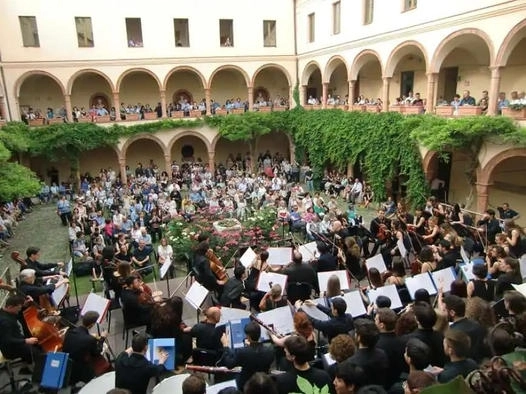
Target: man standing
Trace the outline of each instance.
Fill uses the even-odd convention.
[[[357,200],[359,200],[363,190],[363,186],[359,179],[357,178],[356,178],[352,187],[350,191],[350,201],[347,201],[353,204],[356,204]]]
[[[129,390],[133,394],[142,394],[146,393],[149,382],[152,377],[158,377],[161,373],[166,371],[164,364],[168,358],[168,353],[162,351],[159,355],[159,364],[155,365],[148,361],[145,356],[148,346],[148,337],[144,334],[136,334],[132,340],[132,346],[118,356],[115,363],[115,387]]]
[[[312,349],[309,345],[304,337],[298,335],[294,335],[288,337],[285,341],[285,353],[287,360],[293,363],[293,369],[277,376],[276,381],[279,393],[282,394],[306,392],[298,387],[298,381],[304,389],[303,385],[310,385],[312,392],[334,392],[330,376],[326,371],[314,368],[309,365],[309,361],[312,357]]]
[[[10,359],[20,358],[27,363],[32,364],[34,356],[38,355],[41,351],[37,345],[39,340],[35,337],[30,337],[26,338],[22,324],[18,318],[26,299],[23,296],[14,294],[8,297],[3,308],[0,311],[0,331],[2,334],[0,337],[0,350],[5,358]]]
[[[59,215],[64,226],[67,226],[69,222],[70,222],[72,218],[71,211],[71,207],[70,203],[66,198],[63,194],[57,204],[57,215]]]
[[[463,96],[460,102],[460,106],[471,105],[471,106],[475,106],[476,104],[476,99],[470,96],[470,91],[468,90],[464,90],[463,92]]]

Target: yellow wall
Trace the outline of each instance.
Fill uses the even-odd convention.
[[[266,89],[269,93],[271,99],[275,99],[277,95],[284,97],[288,100],[289,98],[289,84],[283,72],[275,68],[268,68],[261,71],[257,76],[254,82],[254,95],[257,88],[262,87]]]
[[[358,94],[363,95],[367,98],[372,99],[382,98],[382,85],[381,72],[380,65],[376,62],[370,62],[364,66],[360,72],[359,77],[359,86],[360,88]]]
[[[183,146],[188,145],[192,146],[194,150],[194,160],[200,159],[204,163],[208,163],[208,153],[205,145],[202,140],[192,136],[186,136],[179,139],[173,144],[171,152],[171,159],[179,163],[183,162],[182,161],[182,155],[181,151]]]
[[[149,75],[145,73],[138,73],[131,73],[124,78],[120,86],[119,95],[120,102],[126,105],[136,105],[140,102],[142,105],[149,104],[153,109],[160,100],[160,96],[158,83]]]
[[[116,174],[120,172],[117,154],[112,148],[99,148],[88,152],[84,152],[79,158],[79,163],[82,176],[87,172],[92,176],[97,176],[100,172],[101,169],[107,169],[111,168],[116,171]]]
[[[224,106],[227,99],[228,100],[240,98],[242,103],[243,102],[248,100],[248,94],[247,85],[245,80],[240,72],[232,70],[220,70],[214,77],[211,83],[211,89],[215,93],[211,96],[214,100]]]
[[[31,107],[35,110],[39,109],[45,115],[47,107],[51,107],[56,111],[64,105],[64,97],[57,83],[50,78],[45,76],[36,75],[28,78],[21,88],[19,102],[20,106]]]
[[[72,106],[83,107],[87,110],[90,106],[89,100],[95,93],[101,93],[107,96],[109,103],[109,107],[113,106],[113,99],[112,92],[110,87],[104,78],[96,74],[91,73],[79,76],[75,81],[72,88],[71,98]]]
[[[136,167],[138,162],[142,162],[143,166],[147,166],[151,159],[153,159],[155,164],[160,168],[158,169],[164,170],[165,166],[164,155],[161,148],[154,142],[146,139],[142,139],[134,142],[128,147],[126,158],[126,163],[132,170]]]

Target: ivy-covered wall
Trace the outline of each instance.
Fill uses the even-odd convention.
[[[526,146],[526,132],[508,118],[483,116],[453,119],[446,119],[428,115],[404,116],[398,113],[370,113],[335,110],[305,111],[301,107],[290,111],[265,113],[251,112],[240,115],[209,117],[192,121],[182,120],[167,120],[127,126],[116,124],[110,127],[102,127],[95,124],[64,124],[30,129],[23,123],[10,123],[0,131],[0,142],[14,154],[21,152],[47,157],[51,160],[62,157],[69,158],[73,172],[78,169],[78,157],[81,152],[104,146],[115,146],[119,140],[140,133],[153,133],[163,130],[198,127],[205,125],[216,128],[223,137],[232,140],[243,140],[249,144],[251,152],[257,152],[258,137],[274,130],[291,134],[296,147],[296,156],[299,161],[307,158],[311,165],[320,172],[328,165],[342,169],[359,161],[367,181],[371,184],[377,198],[382,199],[386,197],[388,184],[395,176],[403,180],[409,202],[413,204],[421,203],[427,194],[428,188],[418,147],[422,146],[438,152],[460,150],[468,153],[472,161],[471,183],[473,182],[478,164],[478,154],[484,141],[489,138],[521,146]]]

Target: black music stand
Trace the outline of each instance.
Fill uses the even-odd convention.
[[[72,252],[70,260],[70,264],[65,265],[66,273],[68,276],[73,278],[73,285],[75,293],[76,302],[76,306],[79,307],[80,306],[78,292],[76,277],[76,273],[73,269],[73,267],[75,263],[74,259],[74,255]]]

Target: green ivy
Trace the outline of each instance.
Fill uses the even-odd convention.
[[[375,113],[344,111],[337,109],[314,111],[306,111],[300,106],[289,111],[264,113],[250,112],[239,115],[218,116],[192,120],[169,119],[127,126],[119,123],[106,128],[95,124],[64,124],[30,129],[23,123],[11,122],[0,131],[0,141],[12,152],[28,152],[33,155],[44,155],[49,158],[66,157],[71,160],[73,169],[80,153],[103,146],[115,145],[119,138],[142,133],[154,133],[161,130],[196,128],[205,125],[216,128],[221,135],[228,140],[245,142],[253,156],[257,151],[257,145],[260,137],[273,131],[281,131],[291,135],[296,147],[296,156],[300,162],[309,161],[318,176],[328,165],[344,169],[349,164],[359,162],[367,180],[371,185],[377,199],[381,200],[386,198],[390,181],[398,177],[406,188],[407,199],[414,205],[422,203],[428,192],[428,187],[423,171],[418,147],[423,146],[440,154],[457,150],[467,153],[471,159],[468,176],[470,184],[474,183],[480,149],[485,141],[493,140],[526,147],[526,131],[506,117],[488,117],[484,116],[448,119],[427,115],[405,116],[398,113]]]

